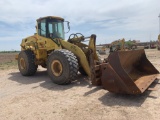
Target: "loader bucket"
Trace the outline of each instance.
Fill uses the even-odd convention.
[[[123,51],[117,51],[110,54],[108,58],[108,62],[101,65],[101,71],[102,73],[101,80],[103,88],[108,90],[108,91],[116,93],[135,94],[139,94],[143,93],[156,78],[159,73],[159,72],[151,63],[146,57],[146,55],[143,49],[139,50]]]

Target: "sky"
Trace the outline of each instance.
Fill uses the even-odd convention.
[[[15,50],[20,50],[20,44],[22,39],[28,36],[33,35],[36,31],[35,27],[36,23],[36,19],[46,16],[58,16],[63,18],[67,21],[70,21],[70,27],[71,29],[69,33],[65,34],[65,39],[67,40],[69,35],[73,33],[81,33],[86,37],[96,33],[97,37],[97,44],[101,44],[110,43],[115,40],[125,38],[125,40],[139,40],[142,42],[153,40],[157,40],[159,32],[159,20],[158,16],[160,12],[160,0],[0,0],[0,51]],[[64,29],[67,31],[67,28]]]

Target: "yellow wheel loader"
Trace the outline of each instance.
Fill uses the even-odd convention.
[[[33,35],[23,39],[21,45],[21,52],[16,57],[18,61],[18,66],[20,73],[24,76],[30,76],[35,74],[37,70],[38,65],[40,65],[47,68],[48,74],[53,82],[60,85],[64,84],[68,84],[75,80],[77,75],[78,71],[82,74],[89,76],[93,85],[101,85],[105,89],[111,92],[117,93],[138,94],[143,93],[156,78],[159,72],[157,70],[149,61],[146,57],[144,50],[120,51],[116,51],[111,53],[108,58],[107,61],[103,62],[100,60],[96,52],[96,35],[93,34],[89,37],[84,37],[81,33],[71,34],[66,42],[64,39],[64,22],[65,22],[63,18],[51,16],[48,16],[37,19],[37,25],[36,27],[37,33]],[[89,44],[84,44],[83,42],[89,39]],[[69,23],[68,23],[68,27],[70,30]]]
[[[121,50],[124,50],[122,51],[127,50],[132,50],[137,49],[137,46],[136,41],[132,40],[134,41],[128,40],[130,41],[125,41],[124,37],[123,39],[121,39],[114,41],[110,44],[110,52]]]

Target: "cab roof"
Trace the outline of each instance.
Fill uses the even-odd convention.
[[[38,21],[49,18],[56,19],[64,21],[64,19],[60,17],[54,16],[47,16],[45,17],[41,17],[38,19],[36,20]]]

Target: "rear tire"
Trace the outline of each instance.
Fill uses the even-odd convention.
[[[78,61],[75,55],[70,51],[63,49],[59,50],[56,50],[51,53],[48,59],[47,70],[50,77],[53,82],[60,85],[67,84],[71,83],[76,78],[78,71]]]
[[[21,51],[19,54],[18,59],[18,66],[20,73],[24,76],[31,76],[35,74],[37,70],[37,67],[39,66],[35,65],[35,57],[34,53],[30,50],[23,50],[25,51]]]

